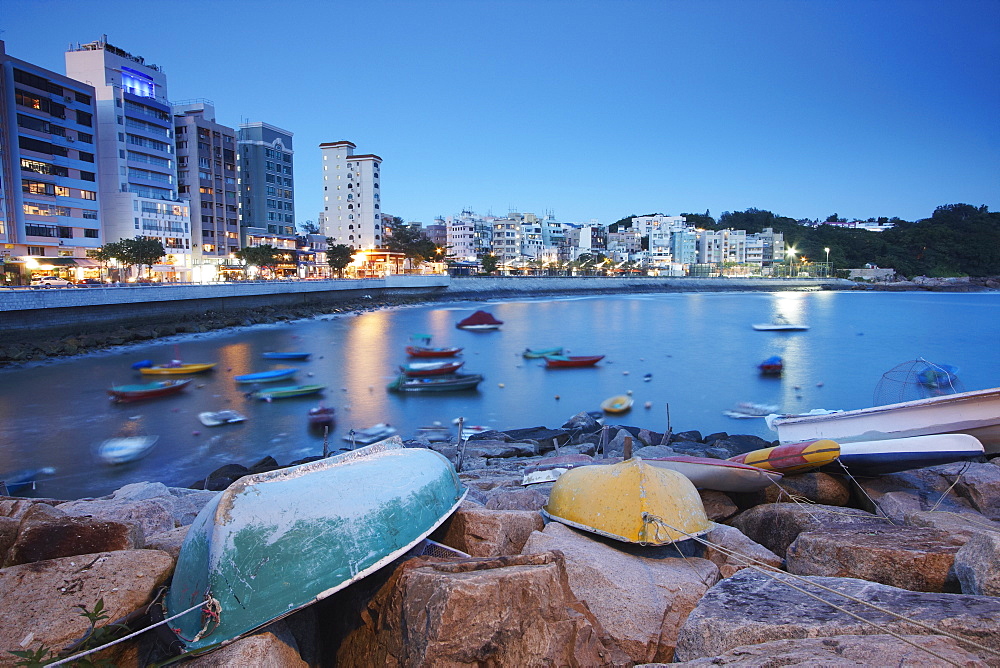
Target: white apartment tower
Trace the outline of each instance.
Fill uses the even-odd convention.
[[[334,244],[345,244],[356,250],[368,250],[384,246],[384,229],[380,208],[379,172],[382,158],[373,154],[354,155],[356,145],[347,140],[320,144],[323,168],[324,226],[320,232],[332,239]]]
[[[186,274],[192,265],[189,203],[179,199],[173,123],[166,85],[166,76],[159,67],[108,43],[105,37],[98,41],[80,45],[65,54],[67,76],[95,87],[98,171],[100,175],[99,190],[104,240],[110,242],[141,236],[160,240],[169,255],[157,269],[168,274]]]

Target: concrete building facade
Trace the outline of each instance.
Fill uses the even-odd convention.
[[[161,68],[108,43],[106,37],[71,49],[65,54],[67,76],[93,86],[96,100],[97,154],[98,171],[101,175],[99,194],[105,243],[139,236],[160,240],[169,255],[154,270],[179,279],[189,279],[192,265],[189,205],[178,194],[173,121],[167,93],[167,79]]]
[[[95,91],[92,86],[7,55],[4,42],[0,40],[0,283],[16,284],[28,281],[35,270],[73,280],[82,277],[76,269],[96,264],[86,258],[87,252],[102,245],[97,152]]]
[[[326,229],[324,233],[336,244],[343,244],[358,250],[370,250],[384,247],[386,218],[381,214],[380,179],[381,158],[373,154],[353,154],[357,146],[348,140],[319,144],[322,156],[324,213],[326,217]]]
[[[296,245],[294,200],[294,182],[292,133],[264,122],[241,123],[237,133],[237,163],[240,213],[239,220],[242,247],[269,244],[295,253]]]

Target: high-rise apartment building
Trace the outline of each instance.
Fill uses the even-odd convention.
[[[354,155],[355,144],[347,140],[320,144],[322,156],[324,209],[326,229],[322,230],[325,235],[333,239],[333,243],[347,245],[358,250],[381,248],[384,244],[384,220],[381,210],[379,177],[381,158],[373,154]]]
[[[86,258],[86,251],[102,245],[98,171],[96,166],[95,91],[91,86],[7,55],[0,40],[0,283],[20,283],[26,281],[32,269],[37,268],[73,279],[82,277],[72,272],[73,268],[94,263]]]
[[[277,267],[280,275],[292,275],[297,273],[297,238],[295,232],[293,149],[292,133],[263,122],[242,123],[237,134],[238,154],[238,176],[240,204],[240,230],[242,246],[270,245],[285,251],[285,261]]]
[[[94,87],[96,102],[98,172],[102,175],[99,191],[103,227],[106,243],[139,236],[160,240],[168,254],[162,264],[154,268],[166,277],[189,279],[192,265],[189,203],[180,199],[178,191],[173,122],[164,73],[158,66],[145,63],[144,59],[110,44],[103,39],[78,46],[65,53],[67,76]]]
[[[191,212],[192,257],[195,266],[213,265],[221,266],[240,248],[239,205],[236,164],[236,130],[216,122],[214,104],[207,100],[192,100],[173,104],[172,109],[176,139],[178,171],[178,189],[180,196],[189,199]]]

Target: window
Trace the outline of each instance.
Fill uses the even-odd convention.
[[[97,193],[94,191],[80,190],[81,196],[82,199],[95,201],[97,198]]]
[[[84,171],[80,170],[80,179],[93,182],[96,181],[96,177],[95,173],[91,172]]]
[[[57,234],[57,226],[51,226],[32,224],[25,224],[25,233],[27,236],[48,237],[55,238]]]
[[[84,228],[83,233],[84,238],[99,238],[99,230],[95,229],[88,229]],[[89,212],[85,210],[84,213],[84,218],[92,218],[86,213],[93,213],[92,219],[97,219],[96,211]]]
[[[88,152],[78,151],[79,160],[92,163],[96,160],[95,159],[94,154]]]
[[[88,127],[92,127],[92,114],[84,111],[77,110],[75,111],[76,117],[76,122],[80,125]]]
[[[55,196],[54,184],[27,180],[22,180],[22,191],[29,194]]]

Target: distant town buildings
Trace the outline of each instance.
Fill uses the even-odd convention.
[[[279,274],[295,274],[298,243],[295,221],[293,155],[292,133],[264,122],[248,122],[240,125],[237,134],[237,158],[239,193],[241,247],[268,245],[287,251],[279,268]]]
[[[354,154],[357,145],[349,141],[321,143],[323,179],[323,210],[326,226],[321,231],[333,240],[334,244],[342,244],[358,250],[368,250],[382,247],[384,239],[384,222],[381,212],[381,203],[379,173],[382,159],[374,154]]]

